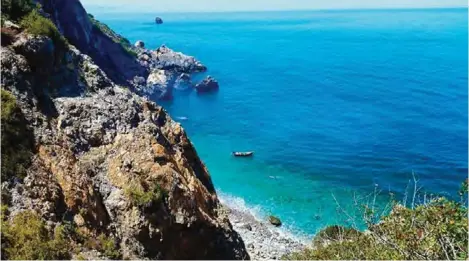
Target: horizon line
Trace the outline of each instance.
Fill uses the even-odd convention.
[[[114,11],[107,6],[97,5],[93,8],[104,8],[108,10],[102,13],[137,13],[148,14],[152,13],[159,14],[179,14],[202,13],[250,13],[273,12],[304,12],[327,11],[381,11],[392,10],[396,11],[403,10],[401,11],[416,10],[439,10],[464,9],[469,10],[469,6],[433,6],[411,7],[374,7],[340,8],[328,8],[306,9],[282,9],[260,10],[227,10],[195,11],[161,11],[157,12],[149,11],[130,11],[128,12],[116,10]],[[85,7],[85,10],[92,9]]]

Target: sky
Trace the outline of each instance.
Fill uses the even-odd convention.
[[[374,9],[389,8],[426,8],[449,7],[468,7],[468,0],[80,0],[87,10],[91,12],[96,11],[121,12],[210,12],[249,11],[295,10],[337,9],[355,9],[370,8]]]

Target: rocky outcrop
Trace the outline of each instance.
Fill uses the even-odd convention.
[[[197,84],[196,84],[195,88],[198,93],[204,93],[213,91],[217,91],[219,89],[219,85],[217,81],[212,77],[211,76],[207,76],[203,81]]]
[[[162,70],[156,69],[152,71],[147,79],[147,88],[143,89],[143,93],[145,93],[149,96],[155,99],[164,100],[168,100],[172,98],[172,87],[175,81],[173,73],[167,70]]]
[[[145,46],[144,42],[140,40],[136,42],[135,42],[134,46],[137,48],[144,48]]]
[[[99,22],[85,11],[79,0],[36,0],[42,4],[43,13],[52,19],[59,29],[71,44],[75,46],[83,53],[92,58],[96,65],[100,67],[112,81],[117,84],[129,86],[138,93],[151,98],[166,99],[171,99],[172,89],[187,89],[192,86],[191,82],[185,78],[193,73],[204,72],[208,69],[195,58],[173,50],[163,45],[155,50],[148,50],[142,41],[138,41],[133,45],[126,39],[113,31],[107,26]],[[168,82],[156,88],[152,81],[146,80],[156,70],[165,70],[167,74],[172,74],[171,79],[181,79],[179,81]]]
[[[180,52],[176,52],[169,48],[164,45],[156,49],[153,53],[156,57],[156,67],[160,69],[173,70],[179,72],[185,73],[202,72],[208,70],[205,66],[193,57],[184,54]]]
[[[88,34],[88,26],[76,0],[50,1],[45,10],[54,10],[52,17],[67,33],[70,43],[77,43],[77,48],[70,45],[61,58],[47,37],[33,36],[23,33],[15,36],[11,45],[0,47],[2,71],[1,87],[14,95],[35,140],[35,154],[26,170],[26,177],[22,179],[2,180],[2,204],[9,204],[10,218],[22,211],[29,210],[39,213],[51,231],[59,225],[70,224],[83,235],[93,238],[104,233],[117,243],[119,254],[125,259],[244,259],[249,258],[242,240],[232,227],[225,212],[220,207],[220,203],[208,172],[180,124],[172,120],[163,108],[123,87],[119,87],[108,73],[117,74],[126,66],[110,70],[114,65],[111,58],[104,71],[98,63],[107,62],[86,55],[103,44],[103,40]],[[169,76],[162,67],[153,71],[147,83],[154,86],[168,82]],[[85,256],[95,251],[88,245],[74,242],[75,250]],[[83,47],[84,42],[98,40],[93,48]],[[113,56],[113,48],[105,55],[106,49],[96,49],[105,56]],[[91,256],[107,258],[105,251]],[[134,79],[141,83],[146,77]]]
[[[149,50],[142,47],[138,47],[138,58],[141,65],[149,69],[150,73],[145,83],[135,84],[136,92],[152,99],[167,100],[172,98],[173,89],[184,90],[188,90],[193,86],[191,78],[191,74],[206,71],[206,67],[192,56],[188,56],[182,53],[174,51],[164,45],[154,50]]]

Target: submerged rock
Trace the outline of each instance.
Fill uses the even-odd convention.
[[[277,217],[271,215],[270,217],[269,215],[269,219],[268,217],[270,223],[275,226],[278,227],[282,225],[282,224],[281,220]]]
[[[183,73],[179,75],[176,80],[174,86],[175,89],[184,90],[190,89],[192,87],[192,83],[190,75],[186,73]]]
[[[215,91],[219,89],[219,85],[217,81],[212,77],[211,76],[207,76],[204,80],[196,85],[195,88],[198,93],[203,93],[208,92]]]

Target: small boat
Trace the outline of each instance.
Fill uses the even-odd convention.
[[[248,157],[252,156],[254,152],[252,151],[248,151],[250,152],[232,152],[232,155],[236,157]]]
[[[189,120],[187,119],[189,118],[182,116],[180,117],[176,117],[176,119],[183,121]]]

